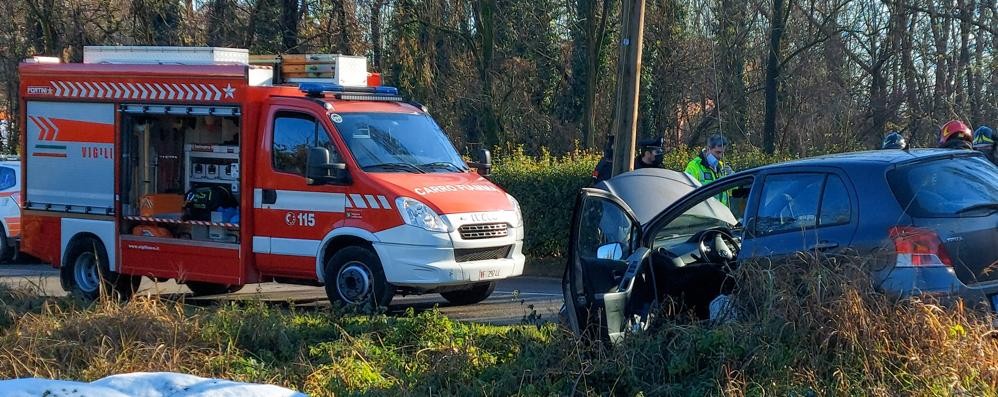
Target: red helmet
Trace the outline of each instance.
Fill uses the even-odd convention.
[[[941,127],[940,132],[939,145],[943,145],[948,141],[955,138],[967,141],[969,143],[973,143],[973,133],[967,125],[958,120],[951,120]]]

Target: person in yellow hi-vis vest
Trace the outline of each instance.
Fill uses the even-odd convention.
[[[729,175],[734,172],[722,160],[729,142],[721,134],[715,134],[710,136],[707,142],[707,147],[697,156],[690,161],[684,171],[704,185],[708,184],[724,176]],[[724,204],[729,206],[729,193],[725,191],[715,197]]]

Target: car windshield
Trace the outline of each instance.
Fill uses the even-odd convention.
[[[942,217],[987,216],[998,211],[998,168],[982,157],[959,157],[942,159],[926,163],[922,162],[901,167],[888,174],[889,183],[900,205],[913,217]]]
[[[330,115],[331,120],[361,168],[369,172],[400,172],[421,173],[444,172],[465,172],[468,168],[439,126],[427,114],[409,113],[340,113]]]
[[[732,228],[739,222],[732,213],[730,209],[715,198],[711,197],[691,208],[675,219],[670,222],[656,233],[656,240],[668,240],[680,237],[689,236],[703,230],[718,227]]]

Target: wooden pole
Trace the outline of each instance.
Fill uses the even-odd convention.
[[[622,24],[616,98],[616,117],[614,121],[614,129],[616,136],[614,147],[613,170],[612,174],[616,175],[633,170],[633,163],[635,156],[635,147],[637,128],[643,33],[645,0],[625,0],[622,4]]]

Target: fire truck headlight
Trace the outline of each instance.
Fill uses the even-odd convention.
[[[404,222],[409,225],[418,227],[429,231],[440,232],[450,232],[450,226],[434,211],[429,207],[417,200],[406,197],[400,197],[396,199],[396,205]]]
[[[513,226],[523,226],[523,221],[522,214],[520,206],[517,200],[511,195],[507,194],[507,196],[512,206],[516,216],[516,224]]]

